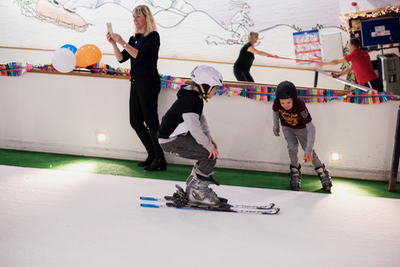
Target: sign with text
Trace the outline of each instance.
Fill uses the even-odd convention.
[[[295,50],[295,55],[296,59],[303,60],[322,60],[322,55],[320,42],[319,31],[317,30],[312,30],[310,31],[306,31],[293,33],[294,46]],[[306,63],[299,61],[296,62],[301,62],[301,64],[309,64],[311,63]]]

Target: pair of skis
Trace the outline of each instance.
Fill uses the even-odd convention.
[[[281,210],[275,206],[274,202],[265,206],[249,205],[234,205],[223,202],[220,207],[205,206],[189,204],[183,199],[182,194],[175,193],[173,196],[165,196],[164,198],[144,197],[140,197],[141,200],[147,201],[156,202],[156,204],[150,203],[141,203],[141,206],[147,208],[171,208],[183,210],[213,211],[220,212],[224,212],[241,213],[248,214],[271,215],[276,214]]]

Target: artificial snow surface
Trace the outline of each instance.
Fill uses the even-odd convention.
[[[342,196],[325,194],[225,186],[213,187],[218,195],[228,198],[231,204],[265,205],[273,201],[282,210],[276,215],[257,215],[166,209],[152,209],[140,207],[140,196],[162,197],[173,193],[175,182],[127,177],[0,166],[0,266],[22,267],[105,266],[192,266],[280,266],[364,266],[399,266],[400,258],[400,199]]]

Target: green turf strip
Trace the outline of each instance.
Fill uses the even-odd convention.
[[[193,166],[173,164],[168,164],[167,171],[144,171],[143,168],[138,166],[136,161],[68,155],[3,149],[0,149],[0,165],[4,165],[24,167],[46,169],[104,174],[120,176],[179,181],[185,181]],[[273,189],[286,190],[290,190],[289,182],[290,177],[282,173],[243,170],[220,168],[215,168],[214,171],[216,176],[221,184],[226,185]],[[395,198],[400,199],[400,191],[392,192],[388,192],[388,182],[372,181],[333,177],[333,185],[331,194],[340,195],[363,196],[374,197]],[[303,175],[302,180],[301,191],[330,194],[323,191],[317,175]],[[174,187],[170,189],[174,192]]]

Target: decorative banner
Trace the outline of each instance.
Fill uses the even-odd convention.
[[[332,90],[312,89],[307,89],[305,90],[298,90],[298,94],[300,99],[301,99],[306,103],[322,103],[334,100],[338,98],[337,93],[337,91]]]
[[[400,96],[396,95],[395,95],[391,92],[385,92],[387,91],[381,92],[375,90],[363,91],[362,91],[358,89],[355,89],[345,96],[338,99],[340,101],[348,103],[363,104],[377,104],[385,102],[392,100],[399,100]]]
[[[268,101],[273,101],[275,98],[275,92],[273,88],[261,86],[252,86],[250,87],[244,87],[242,92],[241,94],[242,96],[250,99],[254,99],[254,100],[267,102]]]
[[[1,76],[19,76],[26,72],[30,71],[33,67],[33,65],[27,63],[19,62],[11,62],[13,63],[9,63],[0,66],[0,70]]]
[[[46,64],[44,65],[34,66],[35,69],[43,70],[52,71],[56,71],[56,70],[53,66],[52,64]]]
[[[161,83],[161,87],[164,88],[176,89],[180,89],[182,84],[185,84],[186,80],[168,75],[166,75],[160,74]]]
[[[221,96],[221,95],[225,95],[229,97],[233,96],[234,95],[240,95],[242,91],[243,90],[234,90],[230,88],[229,88],[224,85],[225,86],[218,86],[217,89],[216,95]]]
[[[23,62],[12,62],[4,65],[0,65],[0,70],[1,76],[19,76],[33,69],[45,70],[49,70],[54,71],[55,69],[52,65],[52,64],[41,65],[35,66],[34,65]]]
[[[400,96],[395,95],[391,92],[381,92],[374,90],[362,91],[358,89],[352,90],[345,96],[338,96],[338,91],[333,90],[317,89],[312,88],[308,89],[301,89],[297,90],[299,98],[308,103],[323,103],[336,100],[348,103],[363,104],[376,104],[386,102],[392,100],[400,100]],[[224,86],[217,87],[216,95],[220,96],[225,95],[230,97],[236,95],[259,101],[267,102],[275,100],[275,92],[274,88],[261,86],[256,86],[244,87],[238,90]],[[33,69],[52,71],[56,71],[56,69],[50,64],[35,66],[31,64],[19,62],[12,62],[4,65],[0,65],[0,70],[1,76],[19,76]],[[113,68],[104,63],[97,63],[87,67],[91,73],[95,73],[111,75],[126,76],[130,76],[130,69],[126,68]],[[186,84],[186,80],[176,77],[170,75],[160,74],[161,84],[161,88],[180,89],[182,85]],[[75,68],[75,71],[83,71],[79,68]]]
[[[130,69],[128,68],[113,68],[107,64],[100,62],[102,63],[97,63],[87,67],[92,73],[97,73],[113,75],[122,76],[130,76]]]

